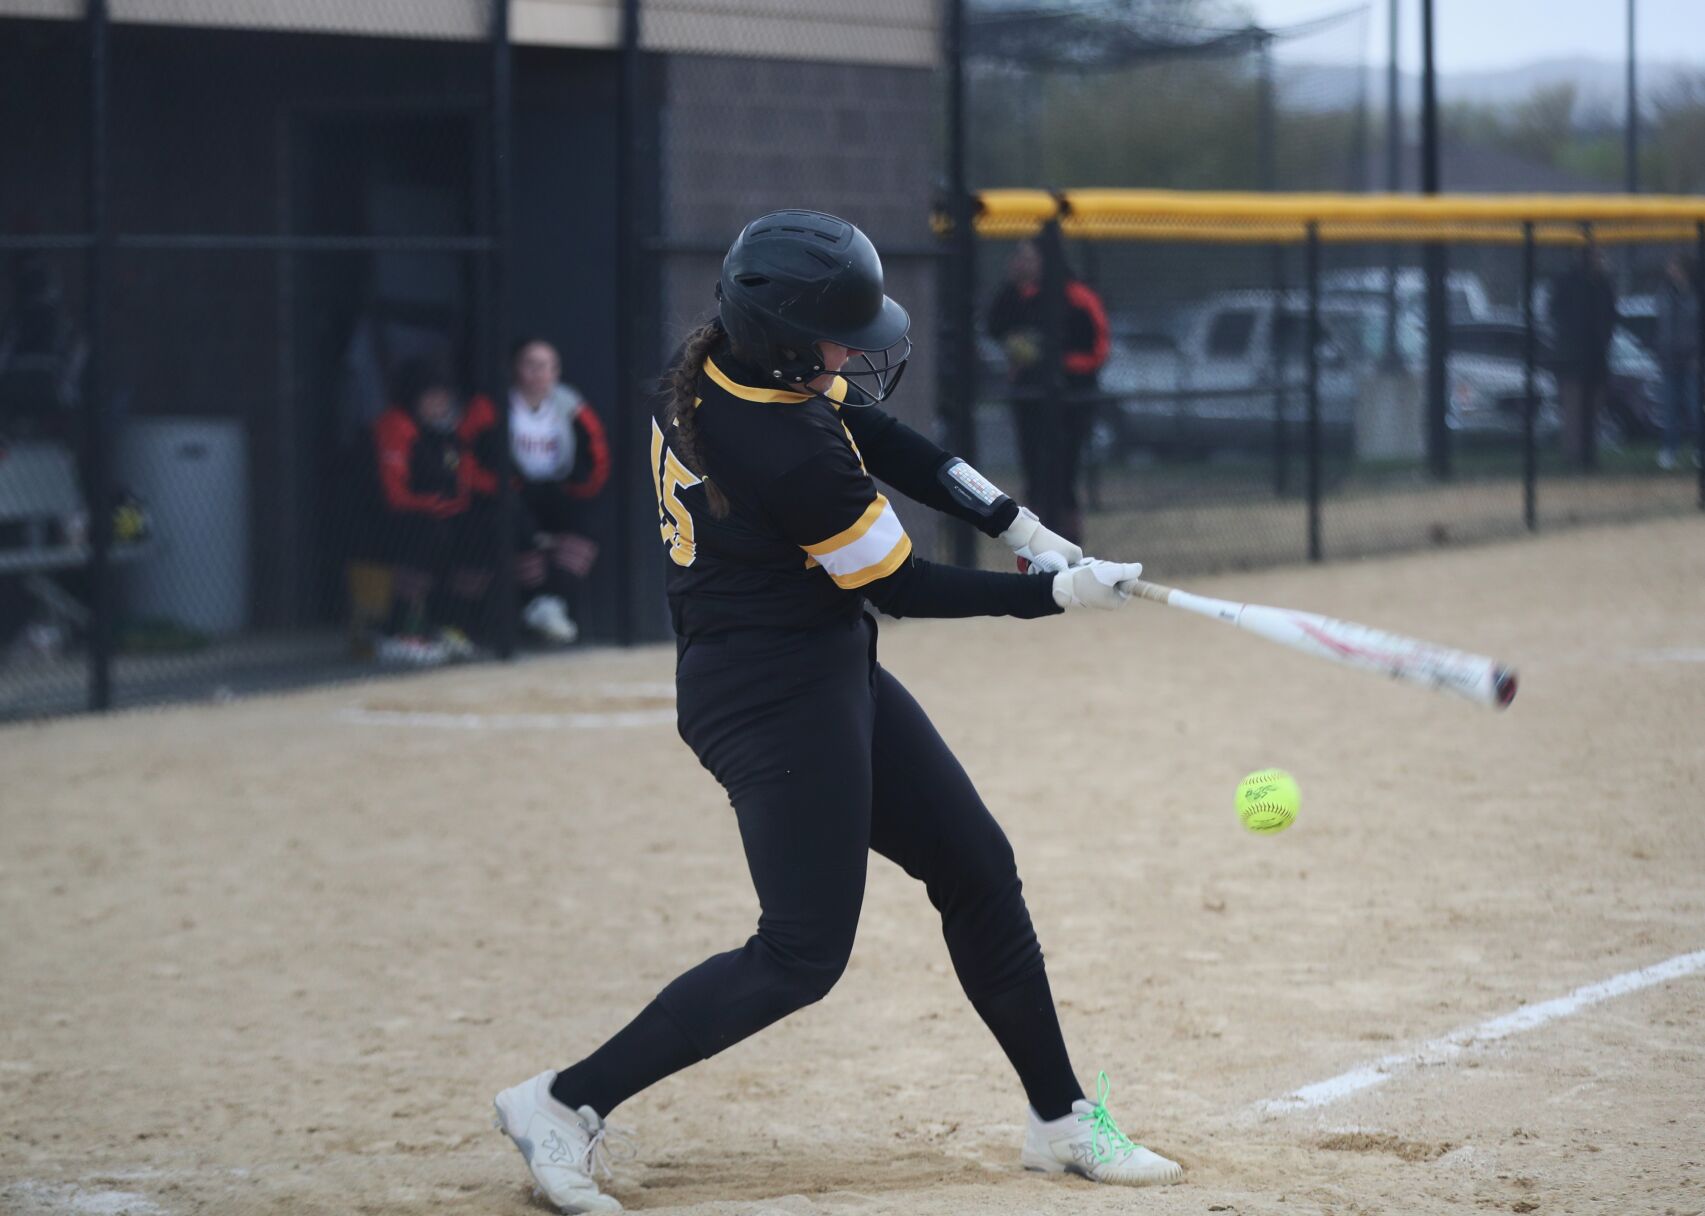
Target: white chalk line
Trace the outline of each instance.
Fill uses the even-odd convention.
[[[134,1192],[89,1187],[78,1184],[56,1184],[23,1178],[14,1184],[0,1186],[0,1196],[8,1195],[25,1205],[20,1211],[48,1213],[75,1213],[79,1216],[163,1216],[164,1209],[145,1196]]]
[[[489,714],[444,712],[375,710],[348,706],[334,715],[338,721],[355,725],[401,727],[469,731],[596,729],[647,727],[675,723],[676,715],[674,708],[615,712]]]
[[[1277,1098],[1256,1103],[1249,1113],[1273,1115],[1320,1108],[1381,1084],[1400,1074],[1448,1062],[1465,1051],[1518,1034],[1572,1015],[1594,1004],[1705,970],[1705,950],[1699,950],[1579,988],[1563,996],[1527,1006],[1424,1043],[1408,1051],[1390,1055]]]
[[[596,729],[643,727],[674,723],[676,716],[674,708],[613,711],[586,711],[562,713],[494,713],[371,709],[363,706],[350,706],[336,712],[337,720],[357,725],[414,727],[470,731]],[[611,697],[634,696],[673,701],[677,692],[672,682],[603,682],[585,687],[588,692]]]
[[[1639,662],[1654,663],[1705,663],[1705,648],[1670,648],[1648,650],[1635,652],[1634,656]]]

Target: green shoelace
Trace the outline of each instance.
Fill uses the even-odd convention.
[[[1112,1159],[1116,1152],[1122,1156],[1141,1147],[1130,1139],[1118,1126],[1105,1104],[1111,1091],[1107,1073],[1103,1070],[1098,1073],[1097,1086],[1097,1101],[1091,1111],[1078,1117],[1078,1122],[1090,1123],[1092,1132],[1092,1149],[1098,1162],[1106,1162]]]

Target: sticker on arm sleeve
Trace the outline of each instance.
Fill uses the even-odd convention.
[[[963,459],[956,459],[941,470],[941,477],[951,493],[967,506],[984,514],[988,514],[1008,496]]]

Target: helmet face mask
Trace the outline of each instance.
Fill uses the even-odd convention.
[[[783,211],[768,214],[748,224],[727,252],[717,286],[720,319],[737,357],[760,370],[769,382],[802,391],[826,370],[818,342],[830,342],[855,352],[843,374],[874,402],[885,399],[897,385],[911,349],[907,311],[884,294],[881,262],[868,238],[852,224],[821,212]]]
[[[855,352],[838,374],[862,391],[872,404],[885,400],[897,389],[912,351],[912,344],[909,337],[903,337],[901,342],[884,350]],[[862,369],[855,368],[854,363],[862,363]]]

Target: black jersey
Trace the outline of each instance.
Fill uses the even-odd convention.
[[[863,404],[859,390],[837,376],[826,397],[752,385],[760,376],[732,361],[725,342],[711,351],[696,382],[695,421],[702,472],[688,467],[671,441],[665,405],[651,420],[651,465],[668,565],[667,590],[676,633],[691,636],[748,627],[811,628],[855,618],[867,597],[891,615],[944,616],[993,615],[1040,616],[1057,611],[1047,579],[955,569],[918,560],[897,515],[873,476],[931,507],[958,515],[996,536],[1016,518],[1018,505],[1003,499],[991,515],[974,512],[956,500],[938,474],[953,458],[881,409]],[[711,478],[731,503],[724,518],[712,515],[702,477]]]

